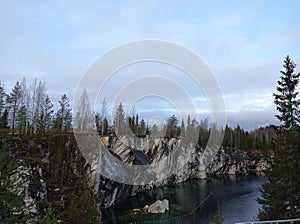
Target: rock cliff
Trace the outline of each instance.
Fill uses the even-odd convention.
[[[122,138],[116,140],[109,150],[114,157],[123,162],[130,165],[145,165],[154,164],[161,167],[155,167],[162,172],[153,180],[140,186],[134,185],[127,185],[113,181],[101,174],[97,187],[99,194],[99,205],[103,208],[107,208],[113,205],[125,201],[127,197],[145,189],[150,189],[172,183],[179,183],[187,180],[191,178],[196,179],[204,179],[220,175],[235,175],[240,174],[247,175],[249,164],[259,164],[259,171],[263,171],[267,167],[266,162],[251,158],[251,155],[240,150],[220,149],[202,149],[191,143],[187,143],[180,139],[167,139],[135,138],[123,136]],[[165,164],[170,164],[172,173],[169,175],[162,175],[170,173],[164,173]],[[114,166],[114,164],[105,164],[108,166]],[[122,171],[119,169],[120,175],[122,175]],[[214,154],[212,150],[218,151]],[[110,170],[115,169],[111,167]]]

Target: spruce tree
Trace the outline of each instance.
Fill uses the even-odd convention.
[[[298,112],[299,100],[295,99],[298,93],[295,91],[299,78],[299,74],[294,74],[294,69],[296,66],[288,56],[287,56],[284,62],[285,71],[281,71],[282,75],[280,78],[277,89],[280,94],[274,94],[275,99],[275,103],[280,114],[275,116],[282,122],[282,128],[277,138],[273,143],[273,150],[274,158],[271,162],[271,168],[267,173],[268,181],[263,185],[261,198],[256,200],[262,205],[262,209],[259,212],[258,216],[260,220],[280,219],[300,217],[300,168],[300,129],[298,125],[299,121]]]
[[[171,138],[177,137],[177,133],[178,119],[175,115],[172,115],[172,116],[168,118],[167,125],[166,133],[166,137]]]
[[[107,118],[106,117],[103,119],[103,123],[102,132],[103,134],[101,135],[108,135],[109,133],[109,127]]]
[[[70,106],[70,101],[66,94],[63,94],[59,102],[59,108],[56,114],[55,125],[54,123],[55,129],[56,127],[59,132],[68,132],[71,130],[72,122],[72,110]]]
[[[11,114],[12,132],[16,131],[15,130],[15,129],[17,121],[17,115],[20,104],[21,93],[21,87],[19,81],[17,81],[10,94],[7,99],[9,107],[11,110],[12,116]]]
[[[300,73],[294,73],[294,69],[296,68],[296,64],[291,60],[289,56],[286,56],[283,67],[286,69],[281,71],[281,75],[277,88],[278,93],[274,93],[275,100],[274,101],[277,107],[279,114],[275,115],[283,124],[283,128],[287,129],[300,123],[299,113],[299,109],[300,101],[296,99],[298,93],[296,89],[297,84],[298,86]]]
[[[48,95],[47,95],[45,99],[40,105],[40,112],[39,116],[37,120],[37,133],[45,133],[50,131],[53,125],[53,115],[54,111],[53,108],[53,104],[50,99]]]
[[[185,136],[185,126],[184,119],[182,119],[181,126],[180,127],[181,131],[180,136]]]
[[[91,129],[92,129],[94,125],[93,122],[93,114],[90,107],[89,99],[88,94],[86,89],[83,89],[83,91],[80,97],[80,99],[78,103],[76,116],[76,120],[75,120],[77,128],[82,132],[86,132]]]
[[[280,219],[300,217],[300,159],[300,134],[299,127],[291,127],[289,130],[282,132],[273,144],[274,150],[274,161],[273,159],[271,169],[267,172],[268,182],[263,184],[262,195],[258,200],[258,202],[263,205],[258,216],[260,220]]]
[[[122,136],[124,135],[125,125],[125,114],[124,112],[122,103],[120,103],[116,110],[114,120],[114,130],[117,135]]]

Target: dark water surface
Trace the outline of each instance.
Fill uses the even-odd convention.
[[[255,199],[261,195],[260,192],[261,185],[268,180],[264,177],[251,176],[239,177],[232,176],[210,180],[192,180],[176,185],[159,188],[140,193],[135,197],[131,198],[125,203],[103,211],[104,223],[176,223],[180,224],[201,223],[207,224],[212,223],[215,215],[220,214],[224,218],[223,223],[227,224],[239,222],[256,220],[257,212],[260,207],[257,203]],[[166,199],[170,201],[170,211],[164,214],[150,214],[140,213],[134,214],[133,208],[143,208],[146,204],[150,204],[159,199]]]

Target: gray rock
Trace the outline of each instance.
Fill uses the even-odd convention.
[[[164,213],[169,210],[169,201],[166,199],[161,200],[163,201],[159,200],[158,200],[152,204],[148,206],[147,204],[144,208],[144,212],[145,211],[149,213]]]

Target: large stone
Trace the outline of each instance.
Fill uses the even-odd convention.
[[[235,164],[234,164],[230,166],[229,165],[228,175],[236,175],[236,169],[237,171],[236,166]]]
[[[152,204],[148,206],[147,204],[144,208],[145,212],[146,211],[149,213],[165,213],[168,209],[169,211],[169,201],[166,199],[162,200],[158,200]]]

